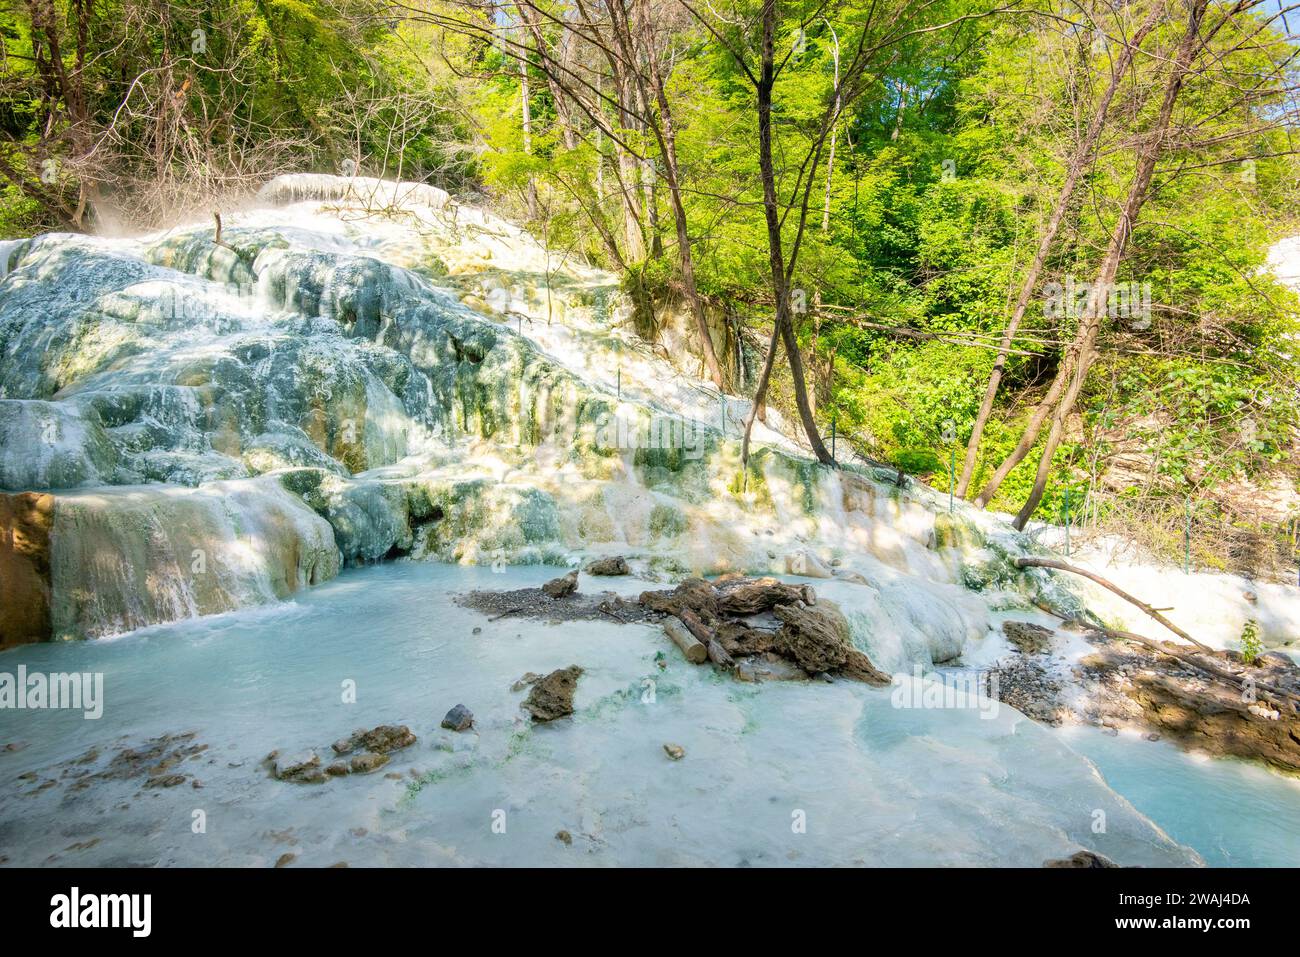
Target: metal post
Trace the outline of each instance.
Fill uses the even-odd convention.
[[[1190,493],[1186,497],[1185,549],[1185,574],[1190,574],[1191,563],[1190,554],[1191,529],[1192,511]]]
[[[833,459],[835,458],[836,450],[837,413],[833,409],[831,428],[832,449],[831,450]]]
[[[949,512],[952,513],[954,509],[955,464],[955,448],[950,450],[950,464],[949,505]]]

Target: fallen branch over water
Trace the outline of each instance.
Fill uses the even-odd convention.
[[[1070,572],[1087,578],[1104,587],[1132,604],[1187,642],[1206,652],[1213,652],[1210,647],[1197,640],[1165,618],[1158,610],[1125,591],[1101,576],[1088,570],[1053,559],[1033,558],[1016,558],[1015,563],[1018,568],[1040,567]]]

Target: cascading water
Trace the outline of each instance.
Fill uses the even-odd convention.
[[[898,711],[886,694],[857,687],[732,689],[674,664],[662,677],[664,726],[638,726],[636,692],[663,643],[649,628],[613,644],[594,623],[563,631],[510,621],[471,641],[477,618],[449,601],[453,591],[550,577],[543,569],[489,573],[510,564],[569,564],[585,555],[626,554],[647,579],[733,571],[804,576],[847,614],[855,643],[886,671],[991,660],[1009,647],[995,627],[1008,615],[1050,623],[1035,604],[1086,616],[1088,593],[1043,572],[1020,573],[1010,559],[1035,547],[992,518],[868,468],[823,469],[778,430],[760,426],[748,469],[740,461],[739,438],[749,405],[677,370],[629,332],[614,276],[556,258],[517,227],[426,186],[295,175],[268,183],[255,207],[225,215],[220,244],[208,223],[129,240],[55,235],[0,246],[0,482],[6,513],[39,512],[20,599],[49,609],[0,641],[129,635],[113,642],[26,646],[5,656],[52,668],[107,671],[113,736],[175,732],[158,679],[201,707],[172,702],[222,754],[201,775],[222,806],[264,799],[281,825],[306,828],[300,802],[250,770],[271,747],[304,745],[325,722],[342,734],[366,720],[428,725],[426,685],[448,700],[472,694],[485,719],[471,746],[444,735],[423,746],[401,784],[378,784],[383,811],[364,810],[364,781],[328,793],[339,826],[319,835],[321,852],[369,862],[502,861],[503,850],[472,840],[470,819],[504,782],[536,781],[517,796],[540,860],[552,854],[557,827],[582,828],[593,862],[788,862],[1037,863],[1087,844],[1128,863],[1196,863],[1199,859],[1109,790],[1087,761],[1009,709],[987,721],[976,710]],[[521,672],[564,666],[575,659],[589,669],[572,740],[520,729],[503,692]],[[41,777],[102,742],[102,726],[50,713],[21,726],[0,711],[0,736],[25,744],[4,768]],[[732,821],[673,808],[679,789],[649,784],[661,738],[687,737],[703,723],[722,736],[686,744],[718,759],[694,786],[738,809]],[[825,810],[871,851],[846,858],[838,838],[787,847],[789,803],[812,778],[825,793],[855,792],[853,802]],[[59,828],[55,798],[0,795],[0,844],[18,848],[13,862],[35,863],[35,836]],[[192,862],[193,856],[163,829],[139,848],[110,840],[81,862]],[[217,860],[253,864],[269,854],[256,828],[231,829]],[[423,816],[434,791],[454,794],[465,827],[442,831]],[[368,687],[364,719],[334,704],[342,680]],[[565,766],[582,770],[557,803],[547,785]],[[699,852],[705,825],[729,834],[716,852]],[[1096,839],[1089,813],[1107,808],[1112,836]],[[401,555],[430,562],[346,570]],[[667,819],[676,820],[671,852],[655,849]],[[373,835],[358,844],[342,822]],[[1192,826],[1176,838],[1202,846]],[[604,765],[635,775],[619,784]]]

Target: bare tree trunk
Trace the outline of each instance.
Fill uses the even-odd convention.
[[[1082,390],[1087,373],[1096,356],[1095,346],[1109,293],[1139,214],[1149,194],[1153,173],[1169,130],[1174,107],[1193,59],[1198,51],[1200,28],[1209,0],[1191,0],[1187,29],[1176,54],[1166,86],[1159,116],[1139,154],[1137,170],[1120,217],[1113,230],[1111,240],[1088,299],[1084,318],[1058,375],[1069,383],[1056,407],[1032,490],[1013,524],[1021,530],[1039,504],[1044,492],[1053,455],[1060,442],[1065,420],[1072,410]]]
[[[673,115],[666,93],[664,81],[653,39],[648,11],[641,8],[639,30],[646,57],[650,82],[659,111],[659,123],[651,125],[662,155],[665,181],[674,215],[682,280],[694,314],[701,349],[710,378],[719,390],[724,390],[724,378],[711,337],[703,302],[696,285],[686,214],[681,195]],[[617,19],[627,31],[627,53],[631,54],[632,25],[622,0],[615,0],[610,6],[611,12],[618,10]]]
[[[1033,292],[1084,169],[1093,159],[1109,108],[1138,48],[1158,22],[1163,8],[1155,6],[1130,40],[1113,66],[1109,82],[1097,106],[1083,140],[1079,142],[1067,168],[1066,175],[1035,256],[1024,278],[1014,310],[1001,338],[996,358],[966,451],[962,473],[955,494],[964,497],[974,472],[984,429],[990,416],[1016,333],[1025,314]],[[980,496],[982,506],[992,494],[987,491]]]
[[[762,15],[762,35],[761,71],[757,85],[760,154],[759,158],[764,197],[764,208],[768,234],[769,256],[776,307],[774,336],[779,333],[789,361],[798,412],[813,452],[823,464],[833,464],[833,459],[822,441],[809,404],[800,355],[790,313],[791,303],[785,266],[772,151],[772,94],[775,81],[774,50],[775,28],[775,0],[765,0]],[[769,364],[774,350],[769,350]]]
[[[771,375],[781,343],[779,326],[774,323],[773,331],[768,346],[767,354],[757,383],[750,413],[747,419],[742,442],[742,469],[747,467],[752,430],[756,420],[766,423],[765,404]]]
[[[518,58],[520,78],[522,113],[522,126],[523,148],[525,154],[532,154],[532,132],[529,82],[526,58],[522,56]],[[538,203],[535,179],[530,176],[526,190],[526,198],[529,220],[536,220],[538,213]]]

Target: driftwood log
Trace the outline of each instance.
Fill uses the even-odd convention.
[[[1105,588],[1134,605],[1182,639],[1208,653],[1214,650],[1197,640],[1167,619],[1158,610],[1125,591],[1103,577],[1088,570],[1052,559],[1022,557],[1014,560],[1018,568],[1039,567],[1069,572],[1089,579]]]
[[[691,634],[679,620],[673,617],[667,617],[662,624],[664,632],[680,649],[688,661],[694,664],[701,664],[709,658],[707,647]]]
[[[683,607],[677,612],[677,616],[694,637],[700,642],[707,646],[715,637],[713,630],[707,627],[696,613],[688,608]]]

